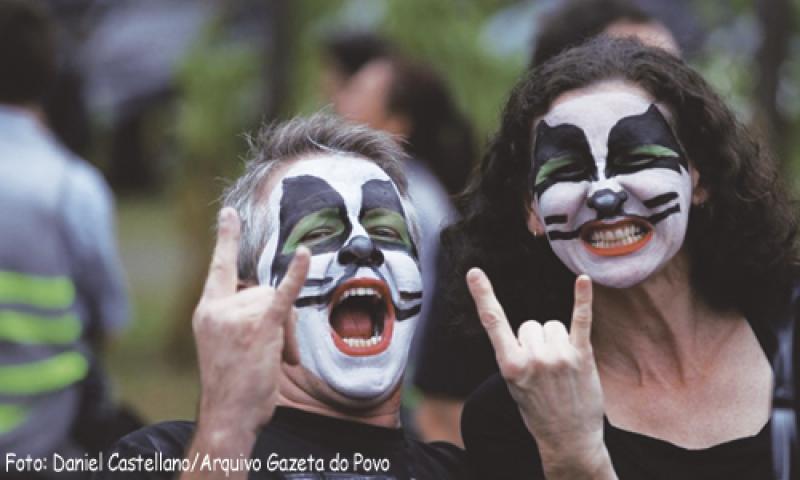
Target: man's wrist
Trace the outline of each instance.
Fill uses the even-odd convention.
[[[255,442],[259,426],[247,421],[243,415],[235,416],[229,414],[230,409],[209,408],[201,399],[201,404],[193,444],[196,449],[201,448],[216,455],[227,456],[249,455]]]

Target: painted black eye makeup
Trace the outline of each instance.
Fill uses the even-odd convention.
[[[633,173],[649,168],[666,168],[681,174],[680,166],[688,170],[686,157],[676,139],[668,123],[656,106],[652,104],[644,114],[622,118],[611,130],[608,141],[608,153],[605,173],[606,177]]]
[[[362,187],[362,206],[359,216],[359,221],[365,229],[370,237],[380,248],[392,250],[402,250],[408,252],[412,257],[417,258],[417,250],[411,238],[401,201],[391,181],[374,179],[366,182]]]
[[[283,278],[296,248],[301,244],[309,247],[314,255],[340,249],[352,231],[352,226],[348,219],[344,200],[340,194],[323,179],[310,175],[301,175],[283,179],[279,218],[278,244],[272,266],[272,285],[276,284]]]
[[[539,197],[551,186],[559,182],[575,182],[596,179],[596,169],[589,145],[584,133],[579,127],[569,124],[563,124],[552,128],[543,121],[538,124],[536,131],[536,140],[533,156],[533,166],[529,179],[529,184],[532,194]]]

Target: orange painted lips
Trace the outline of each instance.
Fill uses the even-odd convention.
[[[585,247],[592,253],[601,256],[621,256],[630,254],[643,248],[653,237],[653,227],[646,221],[636,218],[630,218],[612,223],[605,223],[598,221],[586,223],[581,229],[581,238]]]
[[[334,309],[346,298],[353,296],[363,296],[372,297],[379,296],[383,303],[384,309],[383,327],[379,335],[368,338],[343,338],[331,325],[331,334],[334,344],[342,353],[352,356],[369,356],[381,353],[387,349],[391,341],[395,319],[395,313],[389,290],[385,282],[378,279],[359,278],[346,281],[334,291],[329,308],[329,318],[331,322]]]

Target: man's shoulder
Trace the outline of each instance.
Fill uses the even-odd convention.
[[[460,479],[467,478],[466,457],[464,450],[450,443],[444,442],[435,442],[427,443],[415,440],[409,441],[416,478]]]

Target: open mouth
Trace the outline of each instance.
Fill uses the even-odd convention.
[[[642,248],[653,238],[653,227],[646,221],[635,218],[630,218],[613,223],[591,222],[584,225],[581,229],[581,238],[585,247],[592,253],[601,256],[618,256],[630,254]]]
[[[395,318],[395,313],[387,285],[382,280],[361,278],[348,280],[341,284],[333,294],[329,314],[332,338],[337,348],[346,355],[357,356],[376,355],[386,350],[390,344]]]

